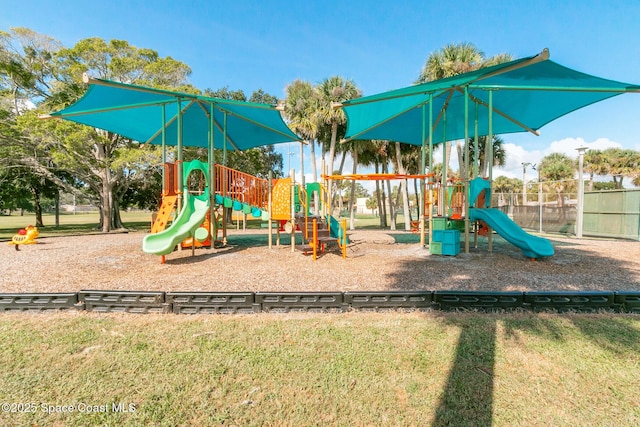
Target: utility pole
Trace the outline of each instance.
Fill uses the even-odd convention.
[[[584,189],[583,172],[584,154],[588,147],[580,147],[576,149],[579,154],[578,184],[577,216],[576,221],[576,238],[582,238],[583,226],[584,198]]]
[[[522,163],[521,163],[523,167],[523,205],[526,206],[527,202],[526,183],[526,168],[532,164],[528,162],[524,162]]]

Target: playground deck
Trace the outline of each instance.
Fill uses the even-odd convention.
[[[519,250],[497,236],[494,240],[494,253],[488,253],[486,239],[480,239],[478,249],[453,257],[431,255],[416,243],[417,235],[402,231],[354,231],[346,260],[338,253],[327,253],[315,262],[298,252],[292,253],[288,245],[268,250],[266,232],[262,230],[242,231],[229,230],[229,247],[222,249],[198,249],[192,258],[190,249],[172,253],[163,266],[156,256],[143,253],[140,248],[144,233],[138,233],[42,238],[37,245],[23,246],[18,253],[9,245],[0,246],[4,254],[0,266],[0,293],[74,292],[85,289],[152,291],[227,291],[271,292],[429,290],[546,291],[559,290],[640,290],[640,243],[632,241],[578,239],[549,236],[557,252],[553,257],[533,262],[524,258]]]

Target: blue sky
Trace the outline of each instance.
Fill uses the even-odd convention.
[[[162,56],[169,56],[187,63],[192,69],[191,83],[202,89],[242,89],[248,96],[258,88],[281,98],[285,97],[285,86],[298,78],[316,83],[336,74],[353,80],[366,96],[414,83],[428,55],[449,43],[472,42],[488,56],[506,52],[517,58],[536,54],[546,47],[550,50],[552,60],[579,71],[619,81],[640,84],[640,4],[637,0],[581,1],[568,0],[532,1],[404,1],[326,0],[322,1],[168,0],[115,0],[100,2],[78,1],[4,0],[0,6],[0,30],[23,26],[53,37],[70,47],[83,38],[97,36],[106,40],[123,39],[138,47],[153,48]],[[542,128],[538,137],[528,134],[504,135],[508,150],[508,164],[496,173],[522,178],[522,162],[536,163],[542,156],[559,150],[575,157],[578,145],[599,148],[615,146],[640,150],[640,94],[629,94],[611,99],[575,112]],[[299,147],[279,147],[285,155],[285,168],[299,165]]]

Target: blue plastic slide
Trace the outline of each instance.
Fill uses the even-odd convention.
[[[161,232],[145,236],[143,240],[143,252],[158,255],[166,255],[171,253],[178,244],[188,237],[194,237],[195,231],[203,222],[209,209],[209,193],[205,191],[205,194],[196,196],[186,193],[186,198],[184,206],[182,210],[170,227]]]
[[[521,249],[524,255],[529,258],[533,258],[548,257],[554,255],[554,249],[550,241],[547,239],[532,235],[526,232],[508,217],[505,213],[498,209],[492,208],[470,208],[470,221],[480,220],[484,221],[506,240]]]

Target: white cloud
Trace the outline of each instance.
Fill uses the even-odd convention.
[[[556,152],[565,154],[572,158],[577,158],[578,155],[577,148],[582,147],[586,147],[589,149],[603,150],[609,148],[621,148],[622,145],[614,141],[612,141],[607,138],[599,138],[592,142],[587,142],[582,138],[567,138],[557,141],[553,141],[549,147],[545,151],[545,155]]]
[[[506,163],[504,168],[494,168],[494,176],[506,176],[510,178],[517,178],[522,179],[523,173],[523,163],[529,163],[537,165],[542,158],[552,153],[562,153],[573,159],[578,158],[578,153],[577,148],[582,147],[601,150],[614,147],[623,147],[620,143],[611,140],[607,138],[599,138],[592,142],[588,142],[579,137],[577,138],[566,138],[552,142],[545,148],[541,150],[528,150],[523,146],[511,143],[505,143],[504,146],[506,153]],[[527,167],[527,177],[532,173],[535,177],[536,172],[532,171],[532,167]]]

